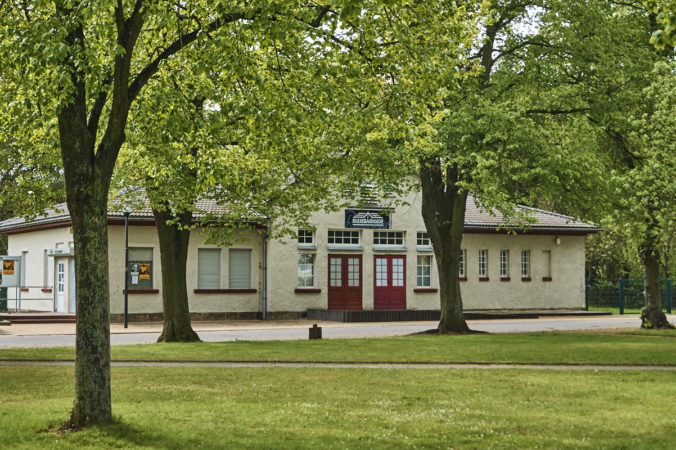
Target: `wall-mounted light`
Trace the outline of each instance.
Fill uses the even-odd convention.
[[[560,236],[556,236],[555,241],[556,245],[560,245],[561,241],[561,240]]]

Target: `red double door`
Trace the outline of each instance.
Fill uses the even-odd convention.
[[[362,255],[329,255],[328,310],[362,310]],[[374,309],[378,310],[395,309],[406,309],[405,256],[399,255],[376,255],[374,259]]]
[[[361,255],[329,255],[328,309],[333,310],[362,310],[362,259]]]
[[[400,310],[406,309],[405,261],[407,257],[400,255],[376,255],[374,258],[374,310],[381,310],[389,309]]]

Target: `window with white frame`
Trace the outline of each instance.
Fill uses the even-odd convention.
[[[488,249],[480,249],[478,257],[478,273],[480,278],[488,278]]]
[[[530,276],[530,250],[523,250],[521,253],[521,277],[524,278],[529,278]]]
[[[313,244],[314,242],[314,232],[311,230],[300,229],[299,231],[298,229],[298,243],[301,244]]]
[[[202,248],[204,249],[198,249],[198,289],[220,289],[220,265],[221,253],[220,249]]]
[[[303,288],[314,287],[314,278],[315,258],[315,254],[307,253],[300,253],[298,261],[298,287]]]
[[[251,289],[251,249],[229,249],[229,289]]]
[[[509,278],[509,250],[501,250],[500,253],[500,277],[503,278]]]
[[[417,287],[431,287],[431,275],[432,259],[432,255],[417,255]]]
[[[466,249],[462,249],[460,252],[458,266],[459,264],[459,277],[461,278],[465,278],[467,277],[466,268]]]
[[[357,245],[360,243],[359,238],[359,231],[351,230],[329,230],[327,240],[328,244],[341,245]]]
[[[153,289],[153,248],[129,248],[128,253],[128,258],[129,262],[128,269],[130,290],[139,289]]]
[[[431,242],[427,232],[417,232],[417,246],[424,246],[426,247],[431,246]]]
[[[402,246],[404,242],[404,233],[395,231],[374,231],[373,235],[374,237],[373,245],[393,245]]]

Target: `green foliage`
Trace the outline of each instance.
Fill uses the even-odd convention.
[[[655,15],[655,21],[659,24],[661,28],[653,32],[650,41],[657,49],[662,49],[676,45],[676,1],[672,0],[643,0],[643,2],[650,12]]]

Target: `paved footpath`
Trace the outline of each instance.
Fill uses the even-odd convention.
[[[116,367],[198,367],[221,368],[260,368],[264,367],[287,368],[353,369],[357,368],[397,370],[404,369],[469,369],[492,370],[519,369],[524,370],[567,371],[625,371],[629,370],[652,371],[669,371],[676,372],[676,366],[662,365],[596,365],[574,364],[555,364],[473,363],[424,363],[364,362],[307,362],[225,361],[221,362],[205,361],[112,361],[111,366]],[[66,366],[74,366],[74,361],[58,361],[0,360],[0,366],[41,366],[45,367]]]
[[[308,338],[308,328],[316,323],[323,328],[323,337],[327,339],[400,336],[425,331],[436,327],[437,322],[340,323],[308,320],[294,320],[292,321],[246,321],[194,322],[193,327],[203,341],[212,342],[221,342],[245,340],[303,340]],[[533,319],[468,320],[471,329],[492,333],[519,333],[526,332],[619,329],[637,329],[640,325],[640,319],[636,316],[619,316],[569,317],[552,317]],[[75,346],[75,324],[16,324],[0,327],[0,348],[54,347]],[[119,345],[147,344],[156,342],[162,327],[162,323],[130,323],[128,328],[124,329],[121,324],[111,324],[111,345]],[[672,315],[668,319],[673,323],[676,316]]]

